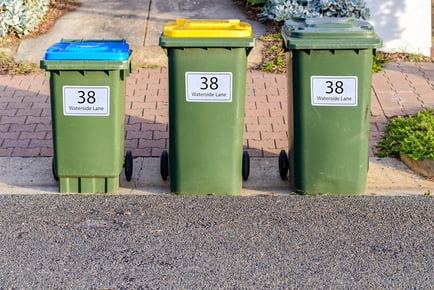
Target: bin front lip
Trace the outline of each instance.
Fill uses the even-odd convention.
[[[190,37],[168,37],[161,34],[159,41],[159,45],[164,48],[199,48],[251,48],[255,46],[255,38],[251,37],[247,38],[222,38]]]
[[[291,39],[287,39],[283,36],[285,46],[287,50],[306,50],[313,49],[311,50],[320,49],[352,50],[363,49],[374,49],[382,47],[382,41],[376,38],[372,39],[359,39],[355,40],[347,41],[340,39],[335,39],[333,44],[329,39],[325,40],[327,41],[315,40],[315,43],[298,42]]]
[[[40,68],[47,70],[98,70],[102,71],[113,70],[130,70],[131,54],[128,60],[113,61],[107,60],[50,60],[42,59],[40,62]]]

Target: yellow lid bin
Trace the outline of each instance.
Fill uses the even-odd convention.
[[[169,22],[164,26],[164,30],[163,32],[164,36],[173,37],[199,37],[206,38],[210,37],[223,38],[247,38],[252,37],[252,29],[250,23],[242,22],[238,19],[186,19],[180,18],[173,22]]]
[[[250,24],[245,22],[242,22],[238,19],[188,19],[180,18],[165,24],[162,36],[160,38],[160,46],[165,47],[250,47],[254,47],[254,40],[252,36],[252,28]]]
[[[166,49],[168,58],[169,106],[169,149],[162,152],[160,160],[160,174],[165,181],[169,176],[171,192],[181,194],[201,194],[236,195],[241,192],[242,182],[249,177],[250,164],[248,152],[244,151],[243,143],[247,56],[255,44],[251,25],[236,19],[180,19],[166,23],[160,37],[160,46]]]

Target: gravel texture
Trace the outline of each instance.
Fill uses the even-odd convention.
[[[185,289],[202,288],[290,288],[427,289],[434,285],[432,273],[434,248],[433,213],[434,198],[430,197],[342,197],[320,196],[272,196],[238,197],[150,195],[146,196],[92,195],[60,195],[0,195],[0,288],[36,289],[47,288],[80,289],[87,288],[181,288]]]

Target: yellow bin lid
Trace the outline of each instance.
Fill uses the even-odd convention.
[[[167,37],[175,37],[192,38],[196,37],[207,38],[247,38],[252,37],[252,29],[250,23],[242,22],[238,19],[188,19],[180,18],[173,22],[168,22],[164,27],[163,35]]]

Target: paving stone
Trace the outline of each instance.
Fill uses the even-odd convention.
[[[26,75],[0,75],[0,156],[49,156],[52,152],[51,111],[49,93],[49,84],[43,72]],[[168,68],[143,68],[133,71],[126,81],[125,112],[126,149],[132,150],[134,156],[159,156],[167,147],[169,134],[168,129]],[[288,140],[287,81],[285,74],[266,73],[254,70],[247,70],[244,136],[243,144],[252,157],[275,156],[283,149],[287,150]],[[380,139],[388,119],[394,116],[412,113],[424,107],[434,106],[434,64],[424,63],[389,63],[383,71],[372,76],[370,156],[373,156],[375,143]]]

